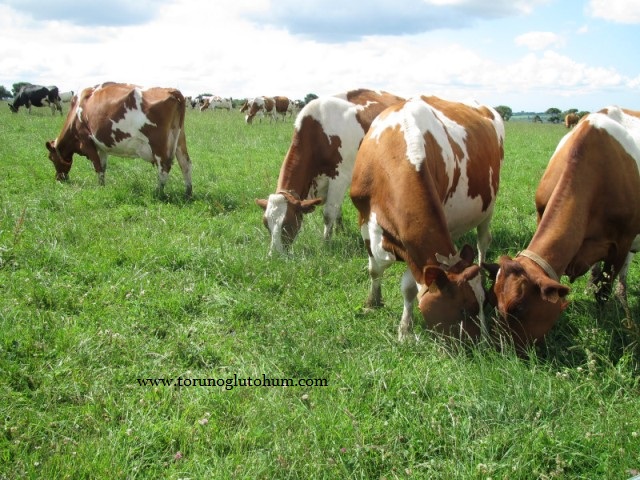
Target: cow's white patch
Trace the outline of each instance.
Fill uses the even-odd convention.
[[[480,323],[481,332],[484,337],[488,337],[488,329],[485,318],[483,309],[485,298],[485,292],[482,283],[482,276],[478,274],[469,280],[468,283],[475,295],[479,308],[479,312],[478,316]]]
[[[587,116],[585,120],[595,127],[605,130],[620,143],[628,154],[633,157],[640,168],[640,119],[632,115],[628,115],[618,107],[607,107],[607,113],[593,113]]]
[[[157,161],[153,154],[149,140],[140,130],[146,125],[157,126],[150,121],[142,111],[142,91],[139,87],[134,90],[135,106],[131,109],[127,110],[122,118],[117,121],[111,120],[112,126],[112,132],[111,137],[113,142],[115,142],[113,146],[108,146],[101,142],[93,134],[91,137],[99,149],[113,155],[124,157],[134,158],[138,157],[143,159],[152,163],[156,163]],[[123,134],[127,135],[123,138],[119,138]]]
[[[265,210],[265,217],[271,236],[270,254],[274,251],[280,253],[284,253],[284,250],[282,240],[282,227],[287,209],[287,201],[283,194],[271,194],[268,198],[267,206]]]
[[[370,248],[373,256],[378,262],[391,264],[396,261],[396,256],[391,252],[384,249],[382,244],[383,240],[383,231],[377,220],[376,212],[371,212],[369,219],[366,225],[362,226],[367,228],[367,235],[363,232],[363,237],[366,241],[367,237],[370,241]]]

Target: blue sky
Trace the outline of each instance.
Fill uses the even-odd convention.
[[[613,103],[640,111],[640,65],[637,54],[640,43],[640,0],[357,0],[113,0],[0,0],[0,84],[8,88],[20,81],[59,86],[62,90],[77,90],[106,80],[179,87],[187,96],[205,92],[238,98],[261,95],[283,95],[301,99],[308,93],[323,95],[361,87],[382,89],[404,96],[433,94],[454,100],[474,99],[492,105],[508,105],[515,111],[543,111],[550,107],[593,111]]]

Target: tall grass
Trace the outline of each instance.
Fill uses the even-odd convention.
[[[43,143],[56,136],[63,121],[44,112],[14,115],[0,108],[0,422],[0,478],[423,478],[438,479],[625,478],[640,467],[640,431],[637,338],[621,324],[622,310],[614,301],[599,310],[579,279],[572,287],[572,302],[546,344],[525,361],[483,345],[457,347],[418,329],[420,341],[401,345],[394,339],[402,303],[398,287],[401,266],[388,270],[385,286],[386,307],[367,313],[362,307],[368,288],[365,254],[350,201],[345,202],[345,231],[324,245],[321,214],[309,214],[290,258],[268,258],[268,236],[253,200],[272,192],[292,134],[292,122],[246,126],[238,112],[188,112],[187,139],[194,166],[194,201],[184,202],[180,169],[172,171],[163,200],[154,196],[155,171],[141,160],[110,158],[105,187],[100,187],[88,160],[76,156],[69,183],[57,183]],[[535,228],[533,195],[539,178],[565,127],[552,125],[507,124],[506,155],[489,256],[515,252],[526,245]],[[154,378],[193,379],[259,378],[326,379],[329,386],[248,387],[198,386],[141,386],[136,379]],[[637,266],[629,274],[631,308],[638,319]]]

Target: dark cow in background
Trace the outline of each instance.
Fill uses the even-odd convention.
[[[190,197],[192,192],[191,170],[192,166],[187,149],[184,127],[185,111],[185,99],[179,90],[170,88],[142,88],[131,84],[105,83],[94,87],[86,88],[73,100],[63,128],[55,140],[45,144],[55,168],[57,180],[67,180],[75,153],[90,159],[98,175],[99,183],[103,185],[108,156],[112,154],[123,157],[139,157],[155,165],[158,171],[158,192],[162,193],[175,155],[181,168],[185,184],[186,197]]]
[[[62,116],[62,110],[58,88],[54,86],[46,87],[38,85],[23,85],[20,89],[15,97],[9,107],[12,112],[17,113],[20,107],[26,107],[31,114],[31,106],[40,107],[50,106],[53,115],[58,110]]]
[[[565,125],[568,129],[574,126],[579,122],[580,118],[577,114],[573,113],[570,113],[565,116]]]
[[[356,154],[361,141],[374,118],[388,106],[404,100],[390,93],[361,89],[333,96],[318,98],[308,103],[297,116],[291,144],[282,164],[275,192],[266,199],[256,199],[256,204],[264,210],[263,222],[271,234],[270,253],[284,253],[291,245],[301,227],[303,215],[312,212],[319,204],[324,204],[324,239],[330,240],[335,222],[341,223],[341,206],[350,183]]]
[[[498,263],[485,265],[494,278],[493,299],[499,313],[499,320],[506,333],[511,334],[517,347],[522,348],[542,340],[551,329],[568,303],[569,287],[560,283],[560,277],[566,274],[571,282],[596,265],[593,281],[597,301],[602,302],[609,296],[616,276],[620,276],[618,295],[630,320],[626,296],[626,273],[633,255],[640,247],[640,112],[608,106],[599,112],[587,115],[559,143],[540,181],[535,196],[538,224],[535,232],[527,247],[513,258],[505,255],[499,258]]]

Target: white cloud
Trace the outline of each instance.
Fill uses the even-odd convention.
[[[514,43],[519,46],[524,46],[532,50],[544,50],[551,47],[563,47],[565,42],[563,37],[551,32],[530,32],[517,36]]]
[[[459,30],[397,35],[371,35],[336,44],[298,36],[283,25],[256,21],[257,16],[269,11],[272,0],[164,0],[155,10],[151,19],[138,25],[102,26],[76,24],[59,20],[34,20],[28,13],[5,6],[0,0],[0,29],[11,42],[0,42],[0,84],[10,88],[14,82],[25,81],[47,85],[56,84],[63,90],[75,90],[108,80],[177,87],[188,95],[206,92],[238,98],[260,95],[284,95],[300,99],[309,93],[324,95],[360,87],[381,88],[403,96],[430,94],[461,100],[471,97],[490,104],[513,104],[517,109],[559,94],[568,96],[601,91],[621,93],[632,99],[625,106],[638,109],[640,77],[630,78],[620,74],[621,66],[604,69],[549,51],[574,39],[547,32],[531,32],[517,38],[515,43],[533,50],[521,58],[505,33],[484,28],[470,41],[471,35],[459,35]],[[522,12],[541,2],[487,2],[483,0],[425,0],[470,9],[491,5],[503,13],[509,8]],[[618,97],[594,104],[598,108],[605,104],[624,101]],[[42,59],[42,45],[55,54]],[[495,45],[501,45],[498,56]]]
[[[590,0],[587,8],[587,12],[594,17],[600,18],[618,23],[631,24],[640,24],[640,2],[637,0]]]

